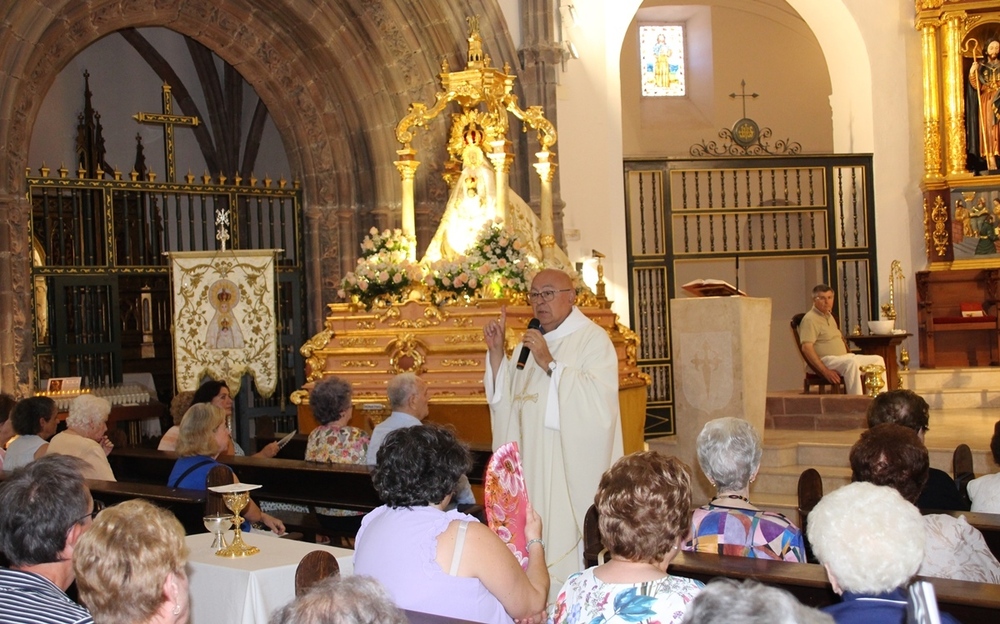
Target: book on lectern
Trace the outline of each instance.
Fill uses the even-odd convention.
[[[516,557],[524,570],[528,567],[528,556],[524,531],[528,499],[517,442],[507,442],[495,451],[487,465],[484,486],[485,513],[488,526],[501,538]]]
[[[697,279],[682,285],[682,289],[696,297],[731,296],[747,296],[746,293],[725,281],[716,279]]]

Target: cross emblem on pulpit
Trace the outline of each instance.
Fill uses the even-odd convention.
[[[162,113],[154,113],[140,112],[133,116],[139,123],[163,125],[165,131],[164,150],[166,170],[166,182],[176,182],[174,130],[175,125],[191,127],[197,127],[200,123],[198,116],[182,116],[173,114],[171,88],[168,84],[164,83],[162,87]]]

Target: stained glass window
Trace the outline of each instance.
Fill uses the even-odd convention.
[[[642,96],[685,96],[685,86],[684,29],[682,25],[657,25],[655,26],[640,26],[639,32],[642,91]]]

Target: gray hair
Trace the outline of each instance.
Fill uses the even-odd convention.
[[[705,475],[714,482],[719,491],[733,491],[742,489],[748,485],[750,479],[759,467],[762,455],[761,436],[747,421],[730,416],[709,421],[704,427],[697,437],[697,454],[700,466]]]
[[[906,584],[917,572],[924,557],[925,535],[925,523],[918,509],[902,497],[894,488],[856,481],[823,497],[808,516],[807,535],[816,557],[826,566],[842,591],[867,594],[878,594],[891,591]]]
[[[389,381],[387,388],[387,393],[389,401],[390,409],[395,410],[404,406],[411,396],[417,392],[419,379],[415,373],[407,372],[398,375]]]
[[[833,618],[829,615],[803,605],[789,592],[750,580],[740,583],[730,579],[717,579],[706,585],[688,607],[682,624],[833,624]]]
[[[371,577],[354,575],[345,577],[337,575],[320,581],[305,594],[282,608],[271,617],[270,624],[408,624],[408,620],[402,611],[394,605],[391,597],[377,580]]]
[[[106,399],[88,394],[82,394],[71,401],[66,421],[67,427],[79,431],[93,431],[107,420],[111,410],[111,404]]]
[[[321,424],[326,424],[340,419],[343,412],[350,406],[353,393],[352,385],[344,379],[334,376],[327,376],[317,382],[309,394],[309,404],[317,421]]]

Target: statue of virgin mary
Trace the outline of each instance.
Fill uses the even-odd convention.
[[[456,260],[466,256],[484,226],[498,217],[496,205],[496,174],[478,144],[469,144],[463,152],[463,169],[451,192],[438,228],[427,248],[422,263],[428,263],[440,260]],[[539,261],[543,259],[540,243],[540,219],[521,197],[509,188],[508,203],[504,224],[515,232],[525,247],[525,253]],[[568,258],[562,250],[556,247],[554,253],[555,265],[568,270],[572,266]]]

